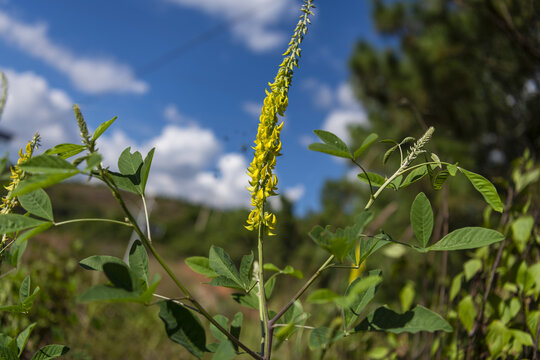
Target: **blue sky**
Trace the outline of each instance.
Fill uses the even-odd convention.
[[[11,144],[0,144],[3,149],[15,153],[37,129],[43,137],[43,149],[61,142],[78,142],[77,131],[71,109],[72,102],[79,104],[91,128],[114,116],[119,118],[98,145],[107,164],[115,164],[117,156],[127,145],[144,153],[155,146],[156,150],[149,186],[151,191],[223,208],[249,205],[245,169],[250,161],[252,141],[255,135],[266,84],[273,80],[291,32],[296,24],[300,2],[295,0],[128,0],[83,2],[68,0],[43,1],[39,0],[0,0],[0,67],[9,79],[9,97],[0,125],[0,129],[14,134]],[[307,144],[314,141],[312,129],[327,129],[345,137],[347,124],[367,125],[366,117],[348,85],[347,61],[356,40],[362,38],[381,44],[372,26],[368,1],[356,0],[330,1],[316,1],[316,13],[304,42],[300,67],[295,73],[282,135],[283,155],[278,160],[279,191],[296,201],[299,214],[318,207],[320,191],[326,177],[341,177],[346,171],[344,164],[322,154],[308,151]]]

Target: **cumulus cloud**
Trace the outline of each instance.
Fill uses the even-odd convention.
[[[231,24],[230,29],[234,37],[245,44],[248,48],[254,51],[259,52],[272,49],[286,40],[286,34],[273,28],[273,27],[278,20],[291,13],[296,4],[293,0],[253,0],[249,1],[241,0],[165,0],[178,5],[194,9],[204,12],[212,16],[227,20]]]
[[[42,23],[38,24],[28,24],[15,19],[6,13],[0,10],[0,36],[5,42],[14,46],[27,54],[43,61],[52,67],[66,75],[77,89],[90,94],[113,93],[145,93],[148,89],[148,85],[135,77],[132,69],[128,65],[120,63],[112,59],[75,56],[72,51],[56,43],[49,38],[47,25]]]
[[[104,136],[99,145],[100,151],[104,156],[104,160],[109,164],[114,163],[120,154],[126,147],[131,146],[133,151],[138,150],[145,155],[152,147],[156,148],[153,160],[151,173],[147,186],[149,193],[179,197],[197,203],[219,208],[246,207],[250,204],[249,192],[245,189],[249,179],[246,173],[247,161],[240,153],[229,153],[221,154],[221,145],[215,134],[211,130],[203,128],[194,123],[186,125],[169,124],[163,128],[160,134],[142,143],[138,143],[121,131],[115,131],[109,136]]]
[[[245,113],[258,119],[261,113],[261,111],[262,103],[260,103],[249,101],[247,101],[243,103],[242,108]]]
[[[9,83],[9,94],[0,125],[4,131],[11,132],[12,138],[10,152],[14,152],[28,141],[38,131],[42,137],[42,147],[47,148],[61,142],[72,141],[77,141],[78,137],[72,109],[72,100],[64,91],[50,87],[47,81],[42,77],[32,72],[17,72],[7,69],[5,73]]]
[[[334,133],[346,142],[350,140],[348,128],[355,125],[368,126],[368,121],[367,116],[364,110],[354,97],[353,92],[349,84],[343,83],[339,85],[336,94],[336,105],[328,114],[323,124],[323,129]]]
[[[349,130],[349,126],[369,126],[367,115],[359,102],[356,100],[352,89],[348,83],[342,83],[335,89],[315,79],[311,79],[304,82],[304,89],[312,94],[312,101],[318,106],[329,109],[321,128],[324,130],[334,133],[346,142],[350,141]],[[299,140],[304,145],[312,142],[313,137],[309,135],[302,135]]]
[[[165,120],[171,123],[182,124],[194,124],[195,122],[193,119],[181,113],[180,112],[176,105],[172,104],[168,104],[165,108],[163,112],[163,117],[164,115]]]

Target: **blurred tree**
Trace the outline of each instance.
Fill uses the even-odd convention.
[[[524,148],[530,148],[533,156],[537,154],[540,146],[540,0],[469,0],[395,1],[373,0],[373,10],[376,29],[388,38],[393,46],[383,49],[363,41],[359,41],[350,60],[353,82],[357,94],[367,110],[375,132],[397,139],[408,135],[419,136],[424,130],[418,127],[436,126],[435,144],[442,155],[490,176],[508,174],[510,161],[522,154]]]

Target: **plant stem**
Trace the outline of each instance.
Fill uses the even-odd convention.
[[[334,260],[334,255],[331,255],[324,263],[311,277],[302,287],[291,299],[269,322],[269,327],[273,327],[275,323],[294,303],[307,289],[320,275],[325,269],[329,267],[329,264]]]
[[[52,223],[56,226],[66,225],[67,224],[81,222],[105,222],[118,224],[130,227],[133,225],[129,222],[115,220],[102,218],[84,218],[80,219],[75,219]]]
[[[259,360],[263,360],[263,358],[249,348],[228,331],[219,324],[208,312],[190,293],[187,289],[176,276],[162,258],[157,252],[148,238],[139,227],[136,220],[129,210],[115,185],[109,181],[102,167],[100,165],[99,169],[101,177],[110,190],[115,198],[122,208],[129,222],[139,236],[141,241],[145,244],[150,251],[176,285],[184,294],[187,300],[191,302],[196,309],[213,325],[229,339],[233,343],[244,350],[253,358]]]
[[[147,228],[147,232],[146,232],[149,242],[152,243],[150,227],[149,216],[146,201],[144,194],[142,195],[141,195],[145,217],[146,226]]]
[[[259,289],[258,293],[259,303],[259,312],[261,324],[261,354],[263,359],[267,359],[264,354],[270,354],[271,350],[265,348],[271,344],[268,340],[269,331],[268,333],[268,312],[265,293],[264,271],[263,266],[264,266],[263,257],[263,226],[265,225],[260,224],[258,231],[258,285]]]

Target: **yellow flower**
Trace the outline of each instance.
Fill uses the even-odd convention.
[[[254,157],[247,171],[250,178],[248,189],[251,193],[251,203],[254,208],[248,216],[246,228],[254,231],[263,225],[268,235],[273,235],[271,231],[275,228],[276,218],[274,214],[264,210],[264,206],[267,198],[276,194],[278,181],[276,176],[273,172],[276,164],[276,157],[280,155],[281,146],[280,133],[283,127],[283,121],[278,125],[278,115],[283,116],[288,104],[288,92],[292,79],[294,66],[298,66],[297,59],[300,55],[300,45],[307,30],[307,26],[310,22],[309,15],[313,15],[312,8],[312,0],[305,0],[301,9],[303,13],[295,29],[287,50],[283,55],[284,59],[280,65],[274,82],[269,84],[270,90],[266,89],[266,94],[261,111],[260,120],[254,147]]]
[[[39,139],[39,134],[36,133],[33,137],[28,143],[25,148],[25,153],[22,148],[19,151],[19,158],[16,165],[11,167],[11,177],[10,175],[11,182],[5,187],[8,192],[6,196],[1,199],[0,208],[0,214],[6,214],[10,213],[13,208],[17,205],[17,200],[15,197],[11,197],[11,193],[17,186],[24,177],[24,171],[17,166],[32,157],[34,151],[38,145]],[[5,233],[2,238],[1,243],[2,245],[8,239]]]

